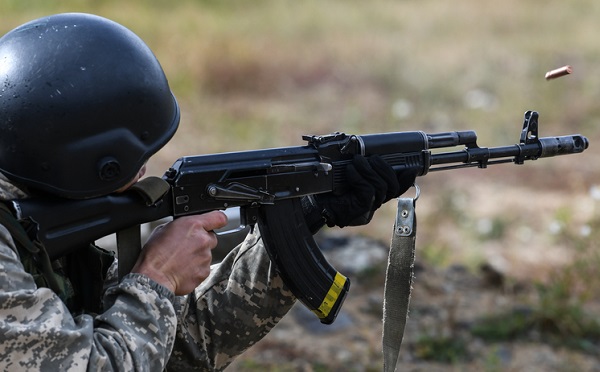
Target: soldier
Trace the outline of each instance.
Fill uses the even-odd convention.
[[[16,221],[4,201],[42,195],[68,199],[83,199],[124,191],[144,175],[146,161],[171,139],[179,125],[180,111],[159,62],[143,41],[123,26],[95,15],[72,13],[49,16],[24,24],[0,38],[0,225],[0,370],[87,370],[222,370],[238,355],[266,335],[294,304],[295,298],[279,276],[266,253],[257,228],[219,264],[211,266],[211,250],[218,243],[213,230],[225,226],[227,217],[220,211],[179,218],[154,230],[131,272],[119,280],[116,274],[117,262],[111,253],[91,244],[50,263],[46,251],[31,232],[31,221]],[[415,180],[410,174],[399,177],[379,158],[356,157],[349,169],[354,181],[352,189],[344,196],[324,195],[303,200],[305,217],[314,232],[324,225],[335,226],[367,224],[380,204],[403,193]]]

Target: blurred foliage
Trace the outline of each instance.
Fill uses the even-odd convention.
[[[514,311],[489,315],[477,321],[473,326],[471,330],[474,335],[489,342],[525,340],[545,342],[554,346],[567,347],[595,354],[600,343],[600,324],[594,315],[585,312],[579,303],[561,302],[555,297],[548,297],[544,293],[545,301],[530,309],[521,308]],[[555,290],[557,288],[544,288],[543,292]],[[546,301],[547,307],[540,306]]]
[[[489,341],[506,341],[520,339],[533,339],[557,345],[570,347],[596,354],[600,339],[600,322],[596,314],[589,305],[600,297],[600,278],[597,271],[600,266],[600,253],[596,243],[600,237],[600,215],[597,211],[584,230],[590,232],[582,235],[580,231],[573,231],[571,222],[572,211],[566,208],[557,210],[556,217],[558,225],[555,238],[565,244],[572,244],[575,250],[572,261],[568,264],[552,271],[549,280],[535,283],[535,297],[523,300],[522,305],[508,311],[492,314],[476,322],[472,329],[473,334]]]
[[[423,336],[415,343],[414,347],[416,356],[421,359],[445,363],[456,363],[469,357],[469,354],[467,344],[462,339],[453,337],[437,337]]]
[[[227,151],[266,145],[279,146],[299,143],[302,133],[335,131],[368,132],[413,129],[436,131],[466,128],[478,130],[481,140],[492,145],[517,138],[524,110],[535,109],[541,112],[542,133],[584,131],[589,135],[596,134],[600,74],[596,73],[595,11],[600,6],[592,1],[558,2],[519,2],[515,0],[485,4],[470,0],[447,3],[430,0],[417,2],[275,1],[252,2],[183,0],[172,2],[164,0],[123,2],[113,0],[29,1],[3,0],[0,4],[0,27],[3,32],[33,18],[57,12],[72,11],[92,12],[118,21],[139,34],[153,49],[163,64],[176,94],[183,106],[185,131],[204,138],[193,142],[184,133],[176,139],[181,152],[192,148],[199,152]],[[545,71],[568,63],[574,65],[575,75],[550,82],[543,80]]]

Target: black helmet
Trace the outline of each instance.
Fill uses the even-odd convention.
[[[179,109],[160,64],[145,43],[130,30],[110,20],[89,14],[69,13],[54,15],[29,22],[9,32],[0,39],[0,171],[14,181],[31,188],[67,198],[87,198],[111,193],[125,185],[134,178],[147,159],[167,143],[175,133],[179,122]]]

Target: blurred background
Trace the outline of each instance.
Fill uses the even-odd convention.
[[[540,137],[580,133],[590,138],[591,146],[584,154],[528,162],[521,166],[508,165],[434,173],[419,180],[417,261],[424,271],[417,273],[412,313],[401,360],[407,369],[527,369],[541,363],[532,356],[546,355],[553,371],[574,364],[577,370],[600,370],[597,354],[600,339],[598,251],[600,187],[597,142],[600,138],[600,45],[598,41],[600,2],[589,0],[475,1],[287,1],[111,0],[0,0],[0,34],[30,20],[58,12],[88,12],[107,17],[128,27],[146,41],[161,62],[182,108],[181,128],[171,143],[152,159],[149,174],[160,175],[181,155],[299,145],[303,134],[326,134],[336,131],[357,134],[421,129],[430,133],[459,130],[476,130],[480,147],[505,146],[518,142],[526,109],[540,112]],[[370,269],[351,277],[358,289],[348,299],[349,328],[327,331],[327,337],[288,324],[239,360],[232,370],[380,370],[379,316],[360,308],[382,288],[384,265],[377,270]],[[335,236],[360,236],[384,247],[389,243],[396,203],[387,203],[368,226],[323,232]],[[546,82],[545,72],[569,64],[574,74]],[[420,323],[421,307],[437,314],[433,325]],[[445,276],[459,271],[470,282],[464,288]],[[493,289],[483,288],[489,274],[501,281]],[[533,344],[540,345],[520,361],[520,351]],[[441,280],[424,288],[418,287],[436,276]],[[315,348],[314,338],[324,339],[327,344]],[[474,291],[471,298],[459,299],[467,289]],[[483,308],[482,314],[467,315],[472,308]],[[293,341],[282,332],[295,332]],[[485,294],[487,306],[479,303]],[[432,299],[445,299],[433,305]]]

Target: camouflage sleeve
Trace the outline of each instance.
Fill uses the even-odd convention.
[[[195,292],[186,297],[178,297],[175,306],[178,317],[177,333],[173,352],[167,366],[167,370],[184,371],[198,370],[207,371],[217,371],[225,369],[235,358],[266,335],[290,309],[295,302],[295,298],[285,285],[272,264],[265,249],[257,227],[254,233],[249,234],[245,241],[235,249],[219,264],[213,266],[210,277],[198,287]]]
[[[58,296],[46,288],[37,288],[31,276],[25,272],[14,250],[14,244],[7,231],[0,224],[0,370],[55,371],[82,371],[86,370],[103,371],[123,370],[132,371],[162,370],[171,352],[174,340],[176,319],[173,305],[174,295],[165,288],[140,275],[130,274],[118,285],[109,289],[104,298],[106,311],[99,316],[83,315],[73,317]]]

